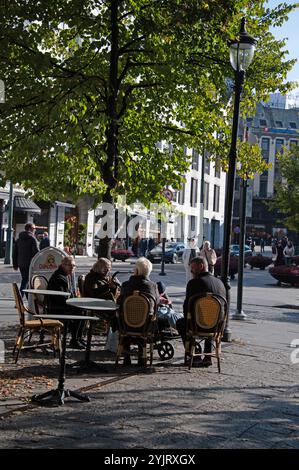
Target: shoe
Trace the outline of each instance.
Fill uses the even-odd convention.
[[[131,364],[131,360],[130,356],[125,356],[123,361],[123,365],[126,366],[130,366]]]
[[[77,341],[73,341],[71,340],[69,344],[69,348],[74,349],[81,350],[85,349],[85,345],[84,347],[80,342],[76,340]]]

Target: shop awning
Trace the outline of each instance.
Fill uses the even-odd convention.
[[[41,214],[41,210],[39,206],[36,205],[33,201],[22,196],[15,196],[14,199],[14,211],[19,212],[27,212]]]

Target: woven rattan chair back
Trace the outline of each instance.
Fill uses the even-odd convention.
[[[16,283],[13,283],[12,285],[14,298],[15,300],[16,307],[18,311],[20,323],[20,324],[23,328],[25,325],[25,315],[26,309],[24,305],[23,300],[20,293],[19,289]]]
[[[86,296],[85,295],[84,291],[85,275],[80,275],[78,278],[78,286],[81,298],[82,297]]]
[[[214,329],[217,325],[221,311],[221,305],[218,299],[212,296],[208,296],[197,299],[194,304],[194,312],[196,325],[201,329],[206,330]]]
[[[48,281],[46,277],[42,275],[34,275],[31,280],[31,287],[34,289],[47,289],[48,283]],[[42,313],[43,313],[44,309],[44,306],[45,296],[41,294],[37,294],[39,295],[34,295],[34,300],[35,310],[37,314]]]
[[[150,310],[150,300],[141,294],[134,292],[133,294],[125,299],[123,307],[123,318],[126,325],[130,328],[142,328],[148,319],[148,315]]]

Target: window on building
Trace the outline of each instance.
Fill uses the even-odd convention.
[[[204,156],[204,173],[206,174],[210,174],[210,161],[207,153],[205,151]]]
[[[282,153],[282,148],[284,144],[284,139],[276,139],[275,146],[275,154],[276,156],[278,152]],[[277,156],[276,157],[277,159]]]
[[[196,231],[196,216],[191,216],[193,215],[189,216],[189,228],[190,232],[191,232],[195,233]]]
[[[281,128],[283,128],[283,124],[282,121],[275,121],[276,127]]]
[[[298,141],[294,139],[291,139],[290,142],[290,150],[291,150],[297,147],[298,143]]]
[[[235,191],[239,191],[240,189],[240,179],[241,181],[240,177],[236,176],[235,183]]]
[[[270,143],[270,139],[266,138],[262,138],[261,141],[261,151],[264,159],[267,163],[269,160],[269,155]]]
[[[187,154],[187,147],[185,144],[183,147],[183,152],[186,157]]]
[[[182,187],[178,193],[178,204],[183,205],[185,201],[185,182]]]
[[[207,210],[209,209],[209,183],[205,182],[204,183],[204,209]]]
[[[260,119],[260,126],[263,127],[267,127],[267,121],[264,119]]]
[[[198,172],[199,164],[199,155],[197,151],[193,147],[192,152],[192,169],[197,170]]]
[[[249,124],[253,122],[253,118],[251,117],[247,117],[246,120],[248,124],[249,122]]]
[[[221,176],[221,170],[220,159],[217,158],[215,162],[215,177],[220,178]]]
[[[297,129],[297,125],[296,122],[290,122],[289,125],[291,129]]]
[[[216,185],[214,185],[214,194],[213,207],[213,211],[215,212],[219,212],[219,208],[220,194],[220,187]]]
[[[260,185],[259,196],[262,197],[266,198],[267,196],[267,180],[265,179],[260,179]]]
[[[191,178],[191,184],[190,199],[190,203],[191,207],[196,207],[197,203],[197,198],[198,184],[198,180],[194,178]]]

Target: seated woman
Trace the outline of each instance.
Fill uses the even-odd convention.
[[[159,323],[166,323],[166,325],[172,327],[170,328],[176,329],[176,322],[181,318],[183,318],[183,314],[176,312],[173,308],[172,303],[168,296],[166,292],[166,287],[163,282],[159,281],[157,284],[158,291],[160,295],[158,307],[157,312],[157,316]]]
[[[112,265],[109,259],[105,258],[99,258],[97,262],[93,265],[91,270],[86,276],[84,284],[84,293],[86,297],[91,297],[95,298],[108,299],[116,301],[119,295],[120,291],[120,283],[116,277],[113,279],[110,273]]]
[[[134,275],[131,276],[129,280],[124,282],[122,285],[120,296],[118,300],[119,304],[121,307],[126,297],[132,295],[134,291],[139,291],[146,294],[149,294],[154,297],[157,306],[159,302],[159,295],[156,283],[151,281],[149,277],[152,270],[152,264],[146,257],[142,257],[136,260],[135,266]],[[130,355],[125,353],[124,358],[124,365],[130,365],[131,363]],[[143,365],[142,356],[142,349],[138,344],[139,354],[138,365]],[[129,341],[128,340],[127,349],[130,347]]]

